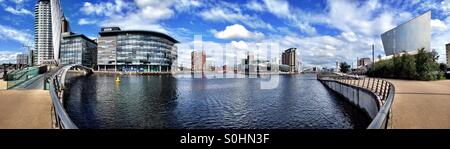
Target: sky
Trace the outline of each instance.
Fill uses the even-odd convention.
[[[190,65],[190,51],[196,48],[194,39],[203,39],[203,48],[210,59],[214,59],[214,54],[228,46],[233,50],[261,50],[266,46],[259,46],[265,43],[276,43],[279,51],[272,51],[272,55],[278,55],[277,52],[293,47],[299,49],[299,57],[305,67],[319,66],[332,68],[337,61],[357,64],[355,59],[363,57],[371,57],[371,45],[375,44],[375,55],[384,55],[380,35],[385,32],[429,10],[432,10],[432,38],[431,47],[441,55],[438,62],[445,62],[445,44],[450,43],[450,0],[369,0],[365,1],[349,0],[232,0],[224,1],[204,0],[61,0],[62,9],[69,21],[73,32],[86,35],[91,38],[97,38],[101,27],[110,26],[118,26],[124,29],[150,30],[165,33],[180,41],[178,45],[179,64]],[[37,0],[0,0],[0,63],[15,62],[15,54],[20,53],[26,53],[27,49],[23,45],[34,45],[34,6]]]

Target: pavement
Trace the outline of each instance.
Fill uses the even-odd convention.
[[[437,129],[439,128],[450,129],[450,80],[434,81],[421,81],[399,80],[391,80],[393,79],[387,80],[393,83],[396,89],[396,93],[392,107],[391,128],[398,129]]]
[[[51,113],[52,105],[50,95],[48,91],[44,90],[0,90],[0,129],[52,129],[52,111]]]

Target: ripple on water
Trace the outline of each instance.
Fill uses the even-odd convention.
[[[296,76],[280,75],[278,88],[268,90],[259,89],[261,78],[209,79],[175,78],[168,76],[123,76],[120,84],[115,83],[114,76],[102,75],[94,75],[86,78],[76,79],[64,96],[66,100],[65,105],[71,118],[81,128],[209,128],[221,128],[268,129],[285,128],[289,129],[298,128],[314,129],[321,128],[365,128],[370,121],[367,116],[333,93],[327,90],[321,83],[316,80],[315,75],[300,75]]]

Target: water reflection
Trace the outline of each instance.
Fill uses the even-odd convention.
[[[325,88],[321,83],[316,80],[314,75],[288,76],[280,76],[280,87],[270,90],[260,90],[260,83],[263,78],[225,78],[207,79],[212,77],[195,78],[183,76],[122,76],[120,84],[116,85],[114,76],[104,75],[94,75],[73,81],[72,86],[65,94],[66,104],[69,115],[80,128],[209,128],[336,128],[365,128],[370,121],[367,116]]]

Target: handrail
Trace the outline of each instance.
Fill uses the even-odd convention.
[[[389,90],[389,94],[384,104],[379,111],[376,116],[372,121],[368,127],[368,129],[379,129],[384,128],[385,130],[388,126],[387,124],[390,119],[391,109],[393,102],[395,94],[395,86],[393,85],[389,81],[389,84],[391,84]]]
[[[368,81],[364,78],[352,76],[344,75],[338,75],[334,74],[324,75],[318,74],[318,80],[323,81],[335,81],[335,82],[364,89],[375,95],[375,97],[380,97],[376,102],[381,105],[377,105],[378,111],[375,117],[366,129],[387,129],[389,120],[390,120],[391,109],[393,102],[395,94],[395,86],[390,82],[383,79],[371,78],[370,77]],[[322,79],[324,78],[329,78],[329,80]],[[361,79],[363,83],[361,85]]]
[[[62,104],[63,100],[62,100],[65,82],[65,76],[70,69],[75,68],[81,68],[85,70],[85,71],[89,71],[91,72],[93,71],[89,68],[79,65],[74,64],[72,65],[68,65],[64,66],[56,71],[56,73],[51,76],[48,81],[49,83],[49,91],[52,99],[53,109],[54,107],[55,122],[55,126],[56,128],[67,129],[78,129],[78,128],[69,117]]]

